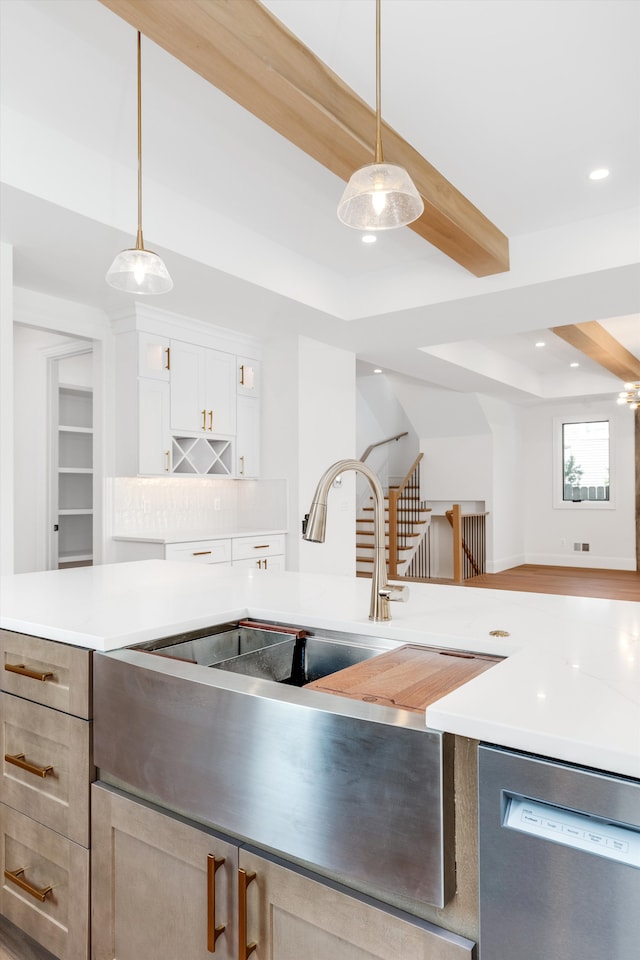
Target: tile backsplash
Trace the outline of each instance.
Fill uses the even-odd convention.
[[[148,538],[157,537],[196,536],[240,533],[264,530],[285,530],[287,522],[287,489],[285,480],[232,480],[205,478],[179,478],[175,477],[149,478],[117,477],[108,481],[107,497],[110,503],[106,512],[112,523],[111,536]]]

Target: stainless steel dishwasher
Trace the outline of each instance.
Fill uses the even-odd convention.
[[[479,820],[480,960],[636,960],[640,955],[640,781],[482,744],[479,750]]]

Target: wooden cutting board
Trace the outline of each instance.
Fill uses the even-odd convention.
[[[379,655],[307,684],[306,688],[339,695],[359,700],[423,713],[427,706],[499,662],[503,658],[482,654],[462,653],[413,645],[406,645],[398,649]]]

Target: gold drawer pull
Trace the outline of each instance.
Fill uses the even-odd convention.
[[[208,952],[215,953],[215,944],[217,939],[225,930],[225,924],[216,925],[215,920],[216,907],[215,892],[215,874],[220,867],[225,863],[225,858],[216,859],[213,855],[207,855],[207,948]]]
[[[256,942],[247,943],[247,889],[249,884],[254,880],[256,876],[255,872],[248,873],[245,869],[239,868],[238,873],[238,960],[248,960],[248,957],[256,950],[257,946]]]
[[[197,556],[210,555],[212,554],[212,550],[207,550],[203,551],[197,551],[192,553],[192,556]]]
[[[13,664],[5,663],[4,668],[7,671],[26,677],[44,682],[50,679],[55,675],[51,672],[42,672],[30,669],[23,664]]]
[[[254,549],[268,549],[270,546],[270,544],[264,544],[260,545],[254,545]]]
[[[43,888],[37,888],[28,883],[23,877],[25,868],[20,868],[14,871],[4,870],[4,877],[13,883],[25,892],[41,902],[45,902],[46,898],[53,888],[51,885]]]
[[[5,754],[4,758],[6,762],[10,763],[26,771],[44,779],[48,774],[53,773],[53,765],[48,765],[43,767],[32,764],[25,760],[25,753],[20,753],[16,755]]]
[[[207,412],[204,408],[201,412],[203,419],[202,430],[206,430],[206,414]]]

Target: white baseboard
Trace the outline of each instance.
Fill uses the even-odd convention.
[[[486,573],[499,573],[504,571],[531,561],[526,560],[524,555],[521,554],[506,558],[490,561],[488,559],[486,566],[487,568]]]
[[[618,557],[600,556],[589,553],[582,553],[576,552],[564,552],[560,554],[527,554],[525,558],[521,563],[570,567],[636,571],[636,562],[635,557]]]

